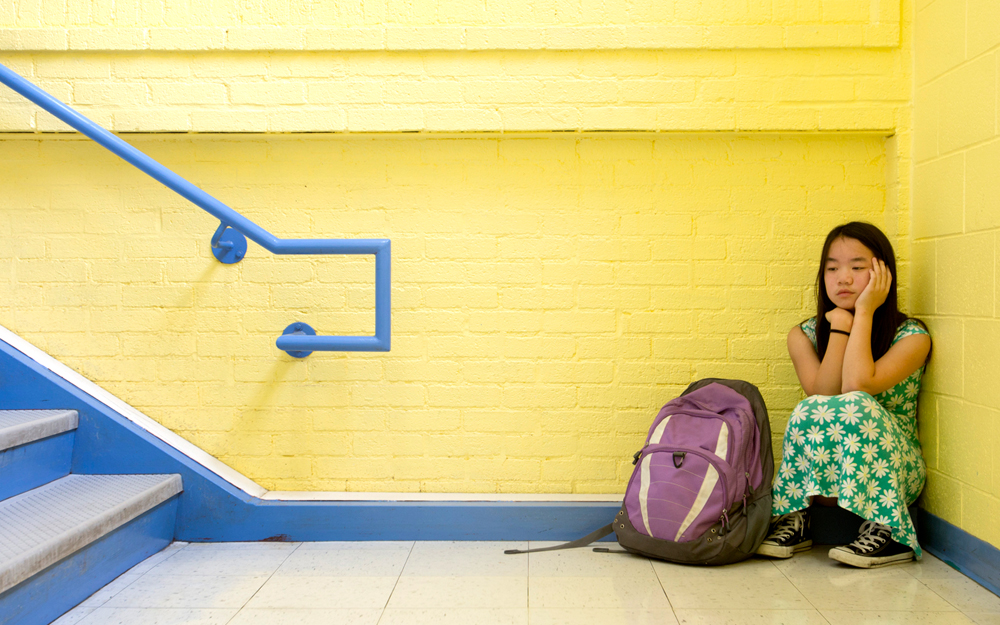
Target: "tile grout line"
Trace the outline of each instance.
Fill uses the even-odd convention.
[[[267,578],[254,592],[236,611],[233,616],[226,620],[224,625],[228,625],[230,623],[244,610],[246,606],[273,577],[281,566],[286,562],[288,558],[302,546],[303,542],[298,542],[295,548],[288,551],[286,556],[274,569],[267,577]]]
[[[184,546],[177,549],[171,554],[165,557],[145,571],[136,575],[135,579],[116,591],[105,599],[101,604],[92,606],[84,606],[96,610],[103,607],[110,601],[144,577],[163,562],[168,560],[187,547],[187,543]],[[130,569],[101,588],[91,595],[92,597],[105,589],[119,579],[129,574],[132,569]],[[75,609],[82,606],[91,597],[89,597],[72,609]],[[134,568],[141,566],[147,560],[144,560],[131,567]],[[146,559],[150,559],[162,554],[162,550]],[[169,545],[164,549],[169,549]],[[171,545],[175,543],[171,542]]]
[[[666,588],[664,585],[664,580],[661,579],[658,574],[651,558],[646,557],[647,562],[652,570],[653,576],[660,587],[668,604],[670,610],[676,621],[680,624],[680,619],[677,614]]]
[[[379,616],[379,618],[376,622],[376,625],[379,625],[383,619],[389,603],[404,572],[407,564],[414,550],[417,541],[412,541],[411,546],[408,552],[407,557],[404,561],[403,565],[400,569],[393,587],[388,596]]]
[[[773,568],[777,569],[778,571],[783,577],[818,615],[829,625],[831,625],[829,619],[824,615],[822,610],[811,601],[805,594],[795,583],[773,560],[769,560],[769,562]],[[821,545],[821,549],[827,545]]]
[[[526,591],[525,596],[526,600],[525,609],[525,618],[527,625],[531,625],[531,569],[532,556],[536,554],[528,553],[524,555],[527,555],[525,566],[525,581]],[[532,541],[530,540],[525,541],[525,549],[530,551]]]

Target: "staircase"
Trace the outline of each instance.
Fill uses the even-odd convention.
[[[78,414],[76,410],[0,410],[0,623],[7,625],[47,624],[139,562],[164,548],[174,537],[178,495],[182,490],[180,475],[87,475],[71,473]]]

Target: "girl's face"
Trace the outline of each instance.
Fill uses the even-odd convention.
[[[858,298],[869,282],[872,265],[873,253],[869,248],[854,238],[839,237],[832,242],[825,262],[824,279],[827,295],[836,307],[852,311]]]

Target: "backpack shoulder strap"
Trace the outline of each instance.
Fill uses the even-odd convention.
[[[577,540],[553,546],[548,547],[524,550],[519,550],[513,549],[504,551],[505,554],[521,554],[542,552],[582,547],[586,546],[607,536],[613,532],[613,524],[609,524]]]

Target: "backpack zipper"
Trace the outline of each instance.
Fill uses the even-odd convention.
[[[699,409],[685,409],[684,411],[676,412],[669,415],[672,417],[684,416],[696,418],[701,418],[718,419],[724,422],[728,426],[729,430],[728,440],[733,442],[734,450],[736,443],[733,436],[736,430],[738,420],[715,412]],[[729,454],[728,443],[727,445],[727,457]],[[648,436],[647,438],[647,446],[649,445]],[[637,457],[641,451],[636,454]]]
[[[729,481],[723,466],[733,469],[729,464],[717,456],[701,448],[694,448],[673,446],[661,444],[646,446],[640,453],[644,456],[652,453],[663,452],[672,452],[676,451],[693,454],[703,458],[715,468],[721,480],[726,505],[723,508],[725,512],[731,504],[730,499]]]

